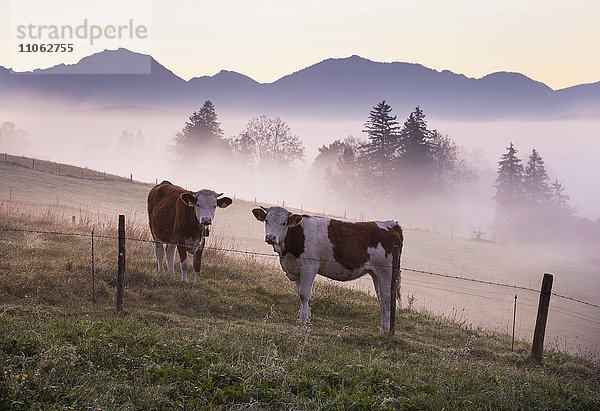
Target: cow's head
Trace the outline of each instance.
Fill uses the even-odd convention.
[[[280,207],[275,207],[265,208],[261,206],[260,208],[253,209],[252,212],[258,221],[265,222],[265,241],[266,243],[274,246],[283,244],[289,228],[296,226],[302,221],[302,216],[297,214],[293,214],[284,208]]]
[[[181,194],[180,199],[189,207],[193,207],[198,221],[204,228],[204,235],[207,236],[209,232],[209,227],[212,223],[214,216],[216,207],[225,208],[232,204],[231,198],[227,197],[221,197],[222,193],[218,194],[210,190],[203,189],[199,191],[186,193]]]

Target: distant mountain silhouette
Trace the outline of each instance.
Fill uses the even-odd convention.
[[[68,101],[89,103],[102,107],[128,106],[165,109],[197,106],[207,99],[211,99],[218,107],[241,112],[258,112],[263,110],[285,115],[296,114],[326,118],[345,118],[366,117],[371,107],[381,100],[387,100],[401,119],[419,104],[429,116],[452,119],[475,120],[506,119],[542,119],[556,117],[587,115],[600,113],[600,83],[585,84],[555,91],[546,85],[518,73],[500,72],[490,74],[478,80],[445,70],[440,72],[417,64],[397,62],[389,63],[375,62],[358,56],[328,59],[283,77],[273,83],[261,84],[242,74],[224,70],[213,76],[202,76],[185,81],[149,56],[122,49],[107,50],[81,59],[78,63],[20,73],[0,67],[0,93],[7,96],[30,95],[51,99],[62,98]]]

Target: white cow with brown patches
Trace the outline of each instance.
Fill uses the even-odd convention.
[[[325,217],[294,214],[282,207],[260,208],[251,210],[257,220],[265,223],[265,242],[273,246],[274,251],[279,255],[282,268],[289,280],[294,281],[301,301],[300,322],[302,326],[307,325],[310,319],[309,301],[311,297],[313,283],[317,274],[339,281],[347,281],[356,279],[366,274],[371,276],[379,300],[381,312],[381,333],[390,331],[390,309],[392,266],[392,251],[394,246],[399,246],[401,253],[403,242],[402,228],[394,221],[347,222]]]

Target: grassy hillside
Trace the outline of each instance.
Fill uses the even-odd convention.
[[[421,231],[405,229],[405,245],[401,263],[403,267],[436,272],[522,286],[536,289],[540,286],[543,273],[548,272],[555,276],[553,291],[600,305],[600,275],[597,266],[588,263],[564,260],[548,254],[543,255],[524,249]],[[123,179],[82,179],[0,162],[0,202],[4,207],[13,211],[30,211],[58,220],[70,221],[75,216],[76,226],[114,229],[118,214],[127,214],[127,223],[139,227],[137,235],[147,239],[146,197],[151,185],[133,182]],[[430,276],[403,270],[403,304],[459,321],[496,331],[507,332],[512,329],[514,295],[518,294],[516,336],[530,341],[535,321],[538,294],[530,292]],[[583,356],[591,357],[598,354],[600,337],[600,310],[595,308],[553,297],[546,336],[546,345]],[[264,228],[252,216],[250,211],[256,204],[236,199],[231,207],[217,211],[216,217],[209,244],[230,249],[251,250],[274,254],[264,242]],[[372,292],[371,278],[365,277],[345,286]],[[276,258],[265,258],[265,262],[276,262]]]
[[[368,294],[323,283],[317,283],[312,304],[313,320],[311,327],[302,331],[295,326],[298,300],[291,284],[278,270],[250,259],[237,259],[216,252],[208,253],[203,280],[194,284],[183,284],[175,279],[155,273],[151,247],[144,243],[128,242],[126,312],[118,317],[114,313],[116,246],[114,239],[99,239],[96,244],[97,302],[92,306],[87,237],[4,231],[0,237],[0,409],[382,409],[598,409],[600,405],[600,372],[593,363],[553,351],[546,353],[542,367],[529,362],[529,345],[518,341],[513,352],[507,338],[407,309],[399,313],[397,334],[393,337],[378,335],[379,313],[376,299]],[[41,231],[89,232],[91,226],[70,227],[46,217],[16,211],[0,211],[0,226]],[[130,226],[132,235],[142,228]],[[115,228],[105,227],[103,232],[110,234]]]

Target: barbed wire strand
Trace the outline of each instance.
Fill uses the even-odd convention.
[[[564,315],[567,312],[576,315],[587,317],[589,320],[600,321],[600,318],[598,318],[588,314],[576,311],[571,310],[564,307],[551,307],[551,309],[553,308],[564,311]],[[535,304],[537,301],[523,297],[518,297],[522,300],[525,300]]]
[[[414,285],[427,284],[436,285],[440,285],[440,283],[426,281],[406,276],[403,276],[402,281],[408,283],[413,283]],[[447,287],[462,290],[478,291],[478,289],[472,288],[466,288],[462,286],[447,284],[443,284]],[[494,294],[498,295],[509,296],[506,291],[496,291],[486,290],[486,294]],[[510,294],[512,300],[512,294]],[[423,285],[423,287],[427,287],[425,286]]]
[[[549,309],[552,311],[562,315],[581,320],[590,322],[594,324],[600,325],[600,318],[593,317],[586,314],[577,312],[560,307],[551,306]],[[504,300],[476,293],[467,293],[441,287],[434,287],[426,286],[418,284],[412,284],[414,285],[428,289],[443,291],[459,294],[468,295],[477,297],[496,301],[503,302]],[[518,305],[538,309],[537,305],[528,304],[521,301]],[[528,301],[535,302],[534,300],[526,299]]]
[[[407,271],[421,274],[445,278],[503,287],[538,293],[541,291],[532,288],[516,285],[489,281],[461,276],[440,273],[400,266],[400,270]],[[0,231],[19,232],[26,232],[39,234],[56,235],[87,237],[91,237],[91,233],[63,232],[56,231],[36,230],[22,229],[7,227],[0,227]],[[211,246],[205,246],[204,249],[248,255],[275,258],[280,257],[277,255],[269,254],[261,252]],[[550,295],[600,309],[600,305],[595,304],[553,292]],[[156,244],[166,244],[161,241],[158,241],[126,236],[125,240]],[[95,238],[110,239],[118,240],[118,236],[95,234]],[[306,257],[298,257],[299,259],[336,263],[336,261],[323,261],[322,259]],[[172,245],[188,248],[195,248],[187,244],[179,244],[177,243]],[[391,265],[373,265],[379,267],[391,267]]]
[[[506,301],[504,300],[477,293],[478,290],[468,289],[470,291],[474,291],[471,293],[463,292],[442,287],[435,287],[424,285],[423,284],[433,284],[432,283],[415,280],[408,280],[407,283],[414,286],[430,289],[450,292],[460,294],[469,295],[501,302]],[[600,325],[600,318],[594,317],[590,315],[561,307],[551,306],[550,310],[561,314],[567,316],[591,322]],[[537,309],[537,305],[523,303],[522,300],[531,302],[535,304],[537,301],[524,297],[519,296],[519,305]],[[421,283],[421,284],[415,284],[416,283]]]

